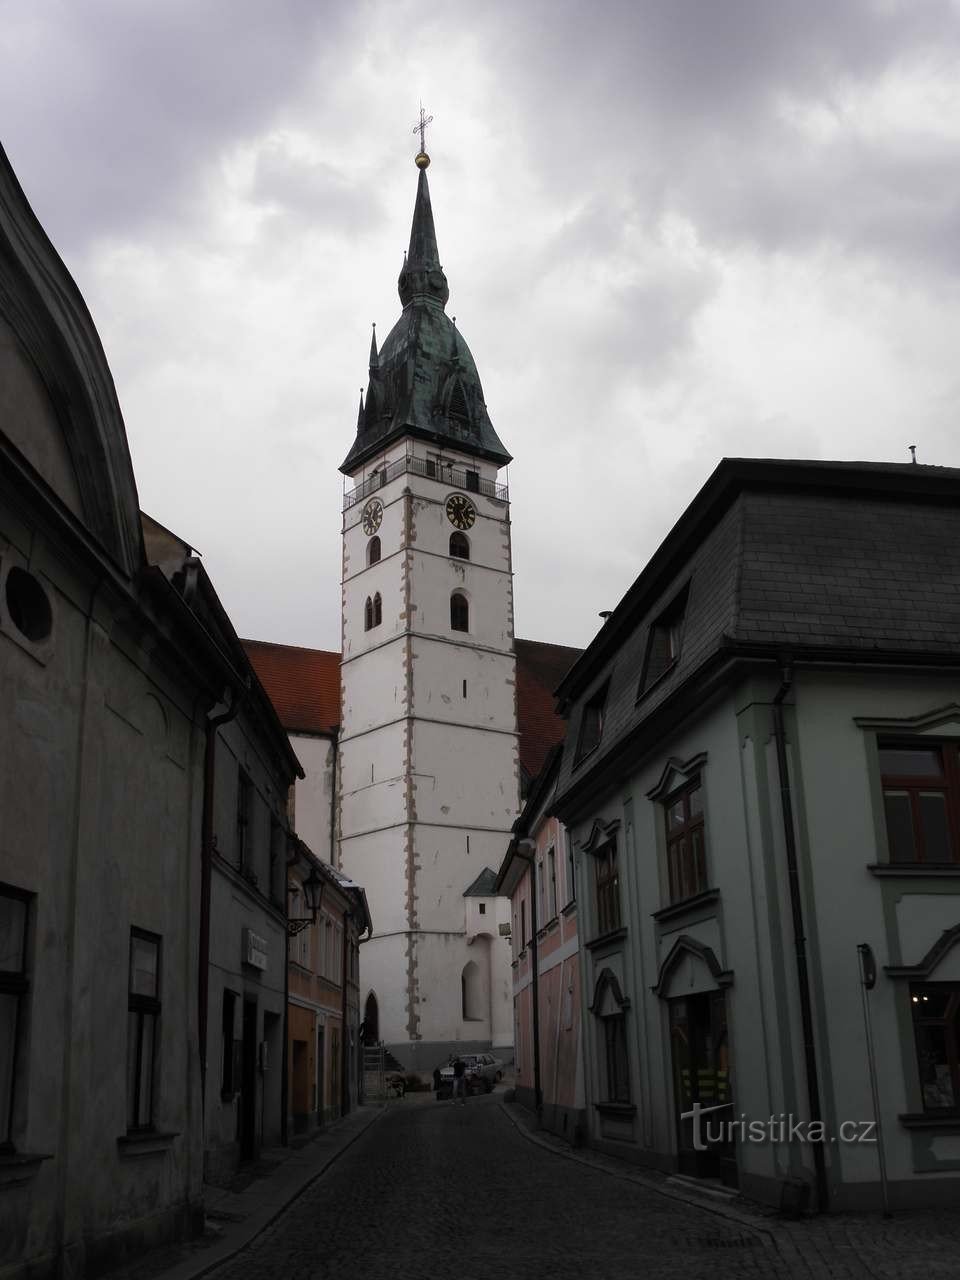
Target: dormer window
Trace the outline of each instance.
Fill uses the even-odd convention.
[[[582,711],[577,742],[576,759],[577,763],[597,748],[600,742],[603,730],[605,702],[608,690],[608,683],[606,683],[591,696],[585,704]]]
[[[465,560],[470,560],[470,546],[469,541],[465,534],[459,532],[455,532],[451,534],[449,542],[449,556]]]
[[[673,668],[679,660],[689,588],[688,582],[666,608],[651,624],[643,670],[638,691],[638,697],[650,688]]]

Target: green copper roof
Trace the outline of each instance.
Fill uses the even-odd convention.
[[[365,401],[361,402],[356,439],[340,470],[349,474],[397,438],[408,435],[470,453],[503,466],[511,460],[490,422],[477,369],[467,345],[444,309],[450,293],[440,262],[425,167],[420,170],[408,252],[397,283],[403,311],[378,353],[374,336],[371,348],[369,382]]]

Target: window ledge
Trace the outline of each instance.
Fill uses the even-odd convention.
[[[136,1157],[157,1154],[164,1154],[170,1147],[175,1139],[180,1136],[179,1132],[161,1132],[152,1131],[132,1132],[120,1136],[116,1139],[120,1156],[125,1157]]]
[[[960,1131],[960,1111],[946,1111],[940,1115],[934,1112],[910,1113],[901,1114],[897,1117],[901,1125],[908,1129],[931,1129],[956,1132]]]
[[[664,670],[655,678],[638,690],[635,701],[635,706],[640,704],[647,696],[661,685],[666,679],[670,675],[675,671],[679,663],[679,654],[678,657],[674,658]]]
[[[627,934],[627,929],[625,925],[619,928],[608,932],[585,942],[585,947],[591,951],[617,942],[625,938]]]
[[[720,898],[720,889],[712,888],[670,904],[650,914],[655,921],[668,921],[681,917],[702,907],[712,905],[718,902]]]
[[[576,910],[577,904],[577,900],[574,898],[569,901],[561,910],[560,914],[565,917],[571,914]]]
[[[888,877],[911,878],[960,878],[960,863],[926,863],[904,862],[897,863],[867,864],[867,870],[875,876],[883,878]]]
[[[0,1153],[0,1188],[24,1183],[36,1176],[42,1162],[53,1158],[52,1154],[7,1151]]]
[[[595,1109],[600,1113],[625,1118],[631,1117],[636,1114],[637,1108],[635,1104],[629,1103],[620,1103],[605,1101],[594,1102]]]
[[[551,933],[554,932],[559,925],[559,916],[554,915],[538,932],[537,937],[538,942],[544,939]]]

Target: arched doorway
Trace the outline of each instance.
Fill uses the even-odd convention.
[[[363,1031],[363,1042],[367,1045],[373,1045],[378,1043],[380,1039],[379,1028],[379,1018],[378,1003],[375,994],[371,991],[368,996],[364,1008]]]

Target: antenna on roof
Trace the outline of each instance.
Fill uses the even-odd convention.
[[[911,462],[915,465],[917,461],[916,456],[916,450],[917,446],[915,445],[909,445],[908,448],[911,454]]]
[[[609,610],[599,611],[599,616],[605,621],[611,616],[613,611]]]

